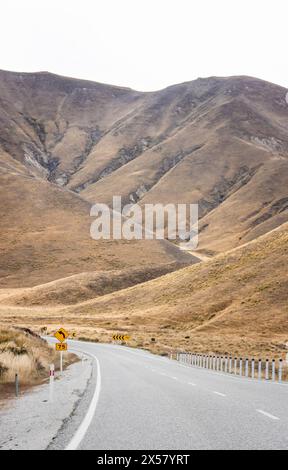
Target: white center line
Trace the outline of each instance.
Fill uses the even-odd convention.
[[[173,376],[171,378],[175,380],[179,380],[177,377]]]
[[[226,395],[222,393],[215,391],[213,391],[214,394],[224,397],[226,397]]]
[[[273,420],[278,420],[281,419],[269,413],[259,409],[256,410],[256,411],[265,416]]]
[[[188,382],[188,385],[195,386],[196,386],[196,384],[191,382]]]

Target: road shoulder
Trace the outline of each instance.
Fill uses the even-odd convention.
[[[56,376],[54,384],[54,396],[53,403],[49,402],[49,385],[45,384],[35,388],[30,392],[17,399],[11,400],[7,404],[0,412],[0,421],[3,425],[0,428],[0,450],[40,450],[47,449],[56,438],[63,425],[73,415],[79,404],[88,386],[91,377],[93,366],[91,358],[85,357],[84,360],[71,365],[64,371],[61,378]]]

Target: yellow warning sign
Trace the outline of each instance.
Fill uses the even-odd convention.
[[[112,337],[114,341],[127,341],[131,338],[129,337],[131,336],[125,335],[114,334]]]
[[[60,328],[54,335],[61,343],[65,341],[69,336],[69,334],[64,328]]]
[[[67,351],[68,347],[67,343],[56,343],[56,351]]]

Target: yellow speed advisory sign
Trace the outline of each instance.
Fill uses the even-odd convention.
[[[56,343],[56,351],[66,351],[68,350],[68,346],[67,343]]]
[[[114,334],[112,337],[114,341],[127,341],[131,338],[130,337],[129,335],[124,335]]]
[[[60,328],[54,335],[61,343],[65,341],[69,336],[69,334],[64,328]]]

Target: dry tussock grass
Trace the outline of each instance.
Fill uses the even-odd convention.
[[[59,358],[54,348],[29,329],[7,328],[0,327],[0,384],[8,384],[14,382],[16,373],[18,373],[19,378],[22,385],[31,385],[40,381],[48,377],[49,366],[53,362],[58,368],[59,364]],[[75,359],[70,355],[65,358],[67,362]]]
[[[12,307],[0,305],[0,316],[2,324],[30,325],[37,332],[45,325],[48,329],[48,333],[52,333],[61,325],[79,338],[107,342],[112,341],[113,333],[126,333],[132,336],[130,346],[146,348],[158,354],[166,354],[171,350],[182,350],[201,353],[267,358],[286,358],[288,337],[287,284],[288,224],[284,224],[281,228],[247,245],[197,265],[191,266],[144,283],[90,300],[63,308],[37,307]]]

